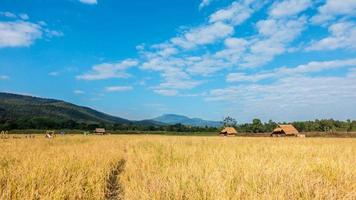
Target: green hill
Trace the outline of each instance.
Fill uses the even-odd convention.
[[[29,123],[40,120],[53,122],[60,123],[70,123],[68,122],[91,124],[124,124],[139,123],[137,122],[132,122],[129,120],[109,115],[95,110],[87,107],[78,106],[76,105],[59,100],[34,97],[15,94],[5,93],[0,93],[0,121],[2,122],[15,121],[25,123]]]

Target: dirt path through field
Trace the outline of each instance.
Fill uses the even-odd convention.
[[[108,178],[106,182],[106,188],[105,199],[110,200],[124,199],[123,198],[123,191],[124,193],[123,187],[120,183],[118,176],[122,173],[125,167],[126,160],[122,159],[120,159],[112,169]]]

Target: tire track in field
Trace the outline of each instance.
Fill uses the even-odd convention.
[[[123,196],[124,191],[123,187],[120,182],[118,176],[124,171],[126,160],[124,159],[120,159],[111,170],[109,175],[106,181],[105,199],[108,200],[112,200],[123,199],[124,194]]]

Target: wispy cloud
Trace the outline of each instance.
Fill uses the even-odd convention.
[[[205,52],[204,48],[211,45],[216,45],[222,42],[227,38],[234,34],[234,26],[241,24],[250,17],[251,13],[258,9],[260,3],[255,3],[258,1],[244,0],[233,3],[229,6],[215,12],[209,16],[209,22],[187,29],[177,36],[170,39],[162,43],[153,45],[148,48],[141,45],[138,49],[141,55],[142,63],[140,69],[147,70],[156,71],[160,73],[163,80],[158,86],[152,87],[156,93],[164,95],[175,95],[179,93],[179,90],[187,89],[191,89],[203,83],[198,80],[194,80],[191,76],[207,76],[215,72],[228,67],[223,60],[215,56]],[[195,51],[202,52],[195,56],[189,56],[190,53]]]
[[[133,87],[131,86],[109,86],[111,87],[106,87],[105,90],[107,92],[121,92],[133,90]]]
[[[311,5],[310,1],[303,0],[299,1],[293,0],[275,2],[270,8],[268,19],[258,21],[256,25],[258,33],[257,35],[251,37],[248,43],[249,44],[242,56],[242,62],[239,66],[246,67],[255,67],[260,66],[260,67],[273,60],[275,56],[280,55],[286,52],[288,47],[295,39],[301,35],[307,24],[307,20],[305,16],[299,16],[299,14],[305,11]],[[282,10],[288,10],[287,13]]]
[[[80,80],[90,80],[88,81],[95,80],[101,80],[113,78],[126,78],[130,76],[126,71],[127,69],[138,65],[138,63],[136,60],[129,59],[116,63],[105,63],[93,66],[91,71],[85,73],[81,75],[78,75],[76,78]]]
[[[209,17],[209,22],[212,23],[218,22],[222,22],[230,24],[234,26],[238,25],[246,21],[255,11],[259,10],[262,5],[264,5],[264,3],[260,1],[250,0],[239,0],[241,1],[236,1],[226,8],[225,8],[218,10]]]
[[[7,11],[3,12],[0,12],[0,16],[4,16],[8,18],[18,19],[27,20],[29,19],[29,16],[25,13],[21,13],[17,15],[11,12]]]
[[[325,61],[321,62],[315,61],[295,67],[285,67],[277,68],[273,70],[265,72],[249,75],[242,73],[232,73],[228,74],[227,78],[227,82],[257,82],[261,80],[273,78],[276,79],[283,77],[287,77],[305,74],[320,72],[328,70],[343,68],[356,68],[356,58],[352,58],[354,59],[339,60]]]
[[[199,9],[201,9],[207,6],[213,1],[215,0],[202,0],[200,4],[199,5]]]
[[[6,11],[4,12],[0,12],[0,16],[4,16],[10,18],[17,18],[17,15],[11,12]]]
[[[20,15],[19,13],[19,17],[23,20],[29,20],[29,16],[25,13],[21,13]]]
[[[97,0],[79,0],[79,2],[86,4],[94,5],[98,3]]]
[[[172,44],[182,48],[189,49],[193,48],[200,45],[205,45],[209,44],[214,43],[218,40],[226,37],[232,34],[234,30],[232,26],[222,22],[217,22],[207,25],[203,25],[203,26],[192,29],[184,33],[182,36],[173,38],[172,37],[171,42]]]
[[[228,7],[218,10],[209,16],[209,22],[200,26],[191,28],[180,35],[160,44],[152,45],[150,50],[141,45],[139,51],[146,60],[142,62],[141,69],[160,72],[164,80],[159,86],[155,87],[159,94],[176,94],[182,89],[190,89],[200,85],[203,82],[191,77],[209,76],[219,71],[233,67],[260,67],[273,60],[275,56],[285,53],[288,49],[290,44],[299,36],[306,26],[307,20],[304,16],[298,15],[308,9],[312,4],[309,0],[295,1],[296,0],[280,1],[272,5],[269,10],[269,14],[267,19],[258,21],[256,27],[258,33],[246,38],[237,38],[233,37],[235,27],[241,24],[251,17],[252,14],[263,7],[265,3],[259,1],[249,0],[241,0],[233,3]],[[218,46],[223,42],[225,44],[215,52],[207,51],[204,49],[211,45]],[[292,12],[285,13],[284,10],[289,8],[293,8]],[[177,83],[184,86],[177,88]]]
[[[306,119],[307,116],[313,118],[345,117],[354,114],[354,100],[356,96],[354,92],[356,89],[356,78],[354,69],[350,69],[347,75],[343,76],[305,76],[298,74],[290,76],[282,77],[270,84],[246,84],[239,86],[233,86],[212,90],[205,96],[205,100],[210,101],[222,101],[232,103],[231,107],[239,108],[236,112],[245,117],[250,118],[257,116],[265,120],[271,119],[278,120],[291,120]],[[344,113],[337,112],[342,109]]]
[[[53,76],[57,76],[61,73],[57,71],[53,71],[53,72],[48,73],[48,75]]]
[[[178,91],[177,90],[163,89],[158,89],[154,90],[155,93],[165,96],[174,96],[178,95]]]
[[[84,94],[86,93],[82,90],[74,90],[73,93],[79,95]]]
[[[11,78],[8,76],[4,75],[0,75],[0,80],[9,80]]]

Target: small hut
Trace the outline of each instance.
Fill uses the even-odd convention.
[[[105,135],[106,133],[106,132],[105,128],[97,128],[94,130],[94,134],[99,135]]]
[[[49,139],[51,139],[55,137],[55,131],[47,130],[45,134],[45,137]]]
[[[293,125],[289,124],[287,125],[278,125],[278,127],[274,129],[272,134],[270,135],[273,137],[290,136],[296,136],[300,133],[298,131]]]
[[[226,127],[220,132],[220,136],[235,136],[237,133],[236,129],[233,127]]]

